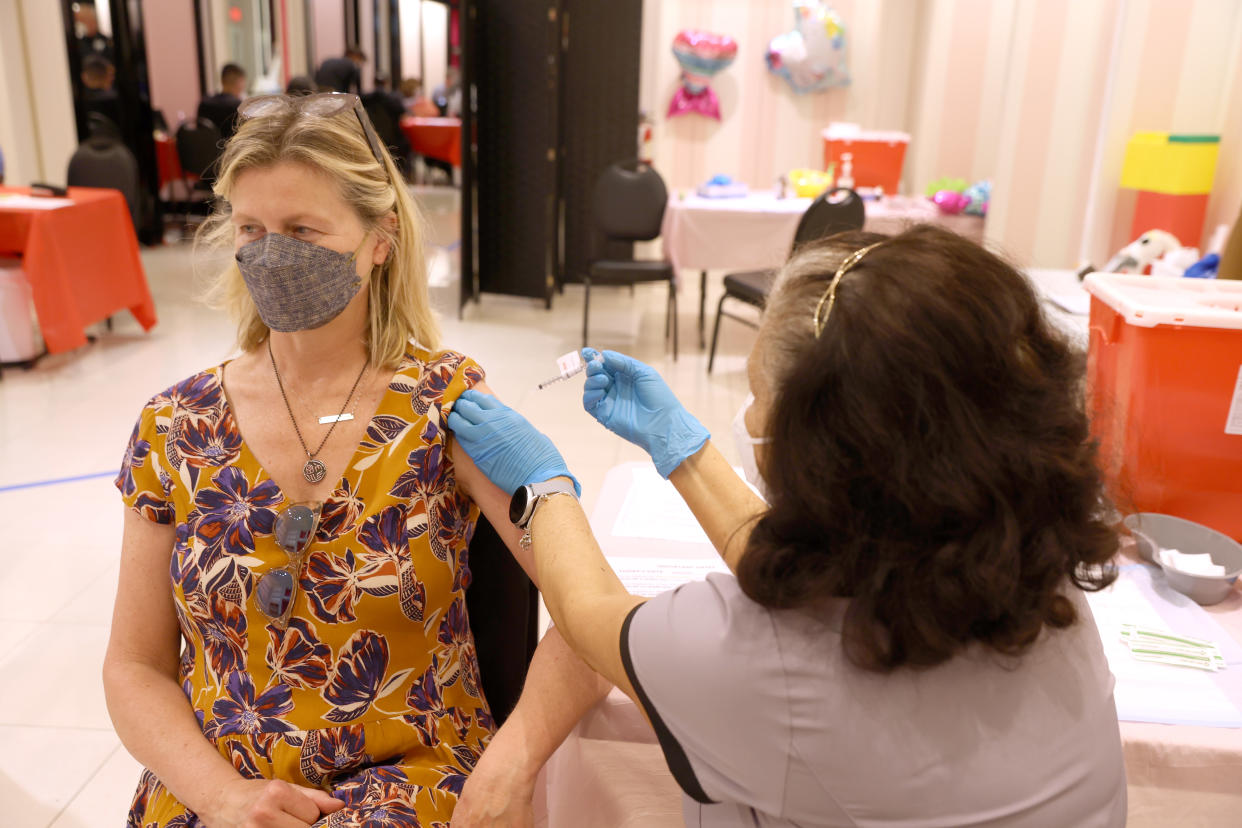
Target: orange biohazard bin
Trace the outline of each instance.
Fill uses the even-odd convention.
[[[1092,273],[1084,284],[1091,298],[1088,368],[1088,393],[1093,435],[1100,441],[1100,461],[1112,494],[1122,512],[1140,511],[1165,513],[1194,520],[1242,541],[1242,282]]]
[[[887,195],[898,194],[905,156],[910,139],[907,133],[891,131],[869,131],[860,129],[856,124],[834,123],[822,131],[825,169],[835,169],[835,175],[840,176],[843,170],[842,155],[847,152],[852,154],[852,175],[855,187],[881,187]]]

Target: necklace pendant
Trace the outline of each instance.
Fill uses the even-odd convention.
[[[345,413],[337,415],[330,415],[320,416],[318,419],[319,424],[324,425],[338,422],[354,420],[354,415],[351,413]]]
[[[313,458],[308,460],[304,466],[303,471],[304,478],[309,482],[313,484],[321,482],[326,475],[326,467],[322,462]]]

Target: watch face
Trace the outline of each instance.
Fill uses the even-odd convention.
[[[521,486],[514,493],[511,499],[509,507],[509,518],[512,523],[519,526],[525,514],[527,509],[529,495],[529,490],[527,486]]]

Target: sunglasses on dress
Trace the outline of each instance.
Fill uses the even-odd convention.
[[[327,118],[351,108],[357,117],[376,160],[387,171],[383,146],[358,96],[351,93],[330,92],[301,96],[268,95],[249,98],[242,102],[238,109],[238,123],[257,117],[266,117],[292,112],[296,114]]]
[[[255,597],[260,611],[281,629],[286,628],[297,591],[304,553],[314,537],[322,507],[321,503],[292,504],[278,515],[274,525],[273,532],[277,545],[287,554],[289,561],[285,566],[270,570],[262,575],[255,590]]]

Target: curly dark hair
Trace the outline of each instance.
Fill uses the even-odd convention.
[[[1023,276],[999,257],[960,236],[931,226],[918,226],[892,238],[861,232],[841,234],[800,249],[781,272],[768,304],[758,357],[773,390],[761,463],[771,507],[755,524],[737,573],[742,588],[753,600],[772,608],[810,607],[829,597],[849,598],[842,634],[847,657],[859,667],[880,672],[941,664],[975,641],[1005,655],[1021,655],[1047,627],[1068,628],[1078,617],[1065,589],[1099,590],[1117,577],[1108,563],[1118,548],[1082,398],[1085,357],[1046,319],[1034,290]],[[816,339],[812,319],[815,307],[842,260],[858,248],[882,241],[843,276],[823,333]]]

